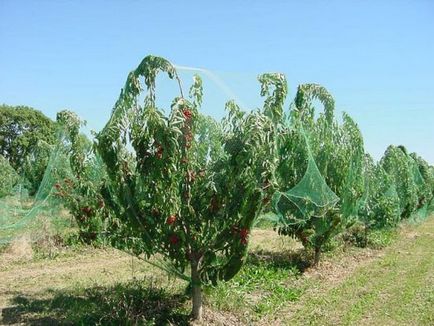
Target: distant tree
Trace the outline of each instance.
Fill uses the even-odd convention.
[[[32,148],[30,152],[25,158],[19,169],[20,169],[21,174],[24,178],[24,187],[28,190],[30,195],[34,195],[38,190],[42,181],[45,172],[48,166],[52,153],[55,148],[55,144],[50,144],[44,141],[38,141],[37,145]]]
[[[16,106],[0,105],[0,154],[4,156],[15,169],[19,168],[24,161],[27,155],[31,153],[33,149],[37,146],[38,141],[44,141],[48,143],[53,143],[55,139],[55,122],[48,118],[41,112],[30,107],[22,106]]]
[[[55,140],[56,126],[55,122],[48,118],[41,112],[30,107],[22,106],[9,106],[4,104],[0,106],[0,153],[18,173],[27,174],[25,168],[33,165],[25,164],[29,158],[34,157],[38,151],[41,143],[53,144]],[[32,184],[29,188],[37,188],[43,176],[45,170],[45,166],[38,166],[38,169],[30,171],[31,178],[30,183]]]

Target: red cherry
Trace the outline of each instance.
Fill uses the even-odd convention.
[[[242,228],[240,231],[240,237],[244,238],[248,236],[249,232],[250,231],[246,228]]]
[[[161,159],[162,158],[164,149],[163,148],[161,145],[158,145],[156,153],[156,157],[159,159]]]
[[[176,215],[172,215],[168,217],[166,221],[167,224],[170,225],[171,225],[175,223],[177,218]]]
[[[178,243],[179,241],[179,239],[177,235],[174,234],[170,236],[169,239],[170,243],[174,245]]]
[[[241,243],[244,245],[246,245],[248,241],[247,242],[249,235],[249,230],[245,228],[242,228],[240,231],[240,235]]]
[[[186,120],[190,120],[192,117],[192,113],[190,109],[189,111],[188,107],[186,110],[185,108],[182,112]]]

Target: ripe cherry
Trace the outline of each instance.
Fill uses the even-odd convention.
[[[192,114],[191,109],[190,111],[187,107],[185,110],[184,108],[182,112],[184,116],[184,117],[186,120],[190,120],[192,118]]]
[[[158,145],[156,153],[156,157],[159,159],[161,159],[162,158],[164,149],[163,148],[161,145]]]
[[[240,234],[241,242],[244,246],[245,244],[246,246],[247,242],[249,235],[249,230],[247,228],[243,228],[240,230]]]
[[[172,215],[168,217],[166,221],[166,224],[171,225],[175,223],[177,218],[176,215]]]

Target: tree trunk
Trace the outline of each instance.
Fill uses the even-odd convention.
[[[314,262],[313,266],[315,267],[318,267],[320,259],[321,249],[320,247],[315,247],[314,258]]]
[[[202,318],[202,294],[201,283],[198,270],[198,266],[197,262],[192,261],[191,266],[192,289],[192,316],[193,320],[198,320],[199,322]]]

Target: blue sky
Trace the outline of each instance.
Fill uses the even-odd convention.
[[[366,148],[378,159],[389,144],[403,144],[434,164],[434,1],[222,1],[113,1],[34,1],[0,0],[0,103],[33,106],[53,118],[58,110],[68,108],[88,120],[91,128],[98,130],[104,125],[128,73],[148,54],[162,55],[178,65],[206,68],[214,72],[231,88],[236,97],[248,106],[257,102],[259,88],[254,79],[261,72],[278,71],[286,74],[292,98],[299,83],[315,82],[327,87],[335,97],[338,111],[348,111],[359,124],[365,137]],[[205,84],[210,99],[228,96],[227,92],[213,84],[210,78]],[[210,105],[204,111],[216,117],[223,116],[223,108]],[[189,71],[181,71],[186,77]]]

